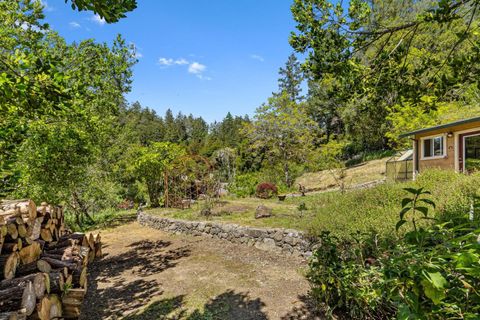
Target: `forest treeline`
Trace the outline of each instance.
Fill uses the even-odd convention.
[[[249,195],[252,185],[264,181],[275,183],[282,189],[292,188],[296,177],[307,171],[343,166],[346,160],[371,152],[409,148],[409,140],[399,140],[399,134],[417,128],[480,114],[479,75],[480,50],[478,1],[415,1],[395,0],[365,1],[353,0],[346,4],[321,0],[294,0],[291,10],[297,27],[289,37],[293,52],[279,71],[279,87],[252,116],[233,116],[228,112],[222,121],[209,124],[200,116],[173,114],[170,109],[160,115],[138,102],[128,103],[124,96],[131,90],[132,68],[136,62],[135,48],[119,35],[110,45],[90,39],[75,43],[68,43],[43,21],[43,8],[39,1],[7,0],[0,2],[0,191],[1,197],[25,197],[65,204],[69,210],[86,214],[115,206],[124,199],[162,206],[163,172],[171,169],[172,161],[191,154],[208,160],[218,181],[229,182],[236,194]],[[97,1],[91,1],[91,5],[77,9],[93,10],[107,17],[107,22],[115,22],[135,7],[135,1],[125,1],[127,7],[95,8]]]

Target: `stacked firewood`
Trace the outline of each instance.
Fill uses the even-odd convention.
[[[33,201],[29,200],[0,201],[0,320],[7,319],[55,319],[62,318],[71,319],[78,318],[87,286],[87,265],[102,255],[100,235],[73,233],[65,227],[63,208],[42,203],[38,208]]]

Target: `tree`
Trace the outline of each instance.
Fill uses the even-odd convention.
[[[291,164],[304,162],[313,146],[313,141],[315,136],[316,124],[305,113],[304,108],[292,101],[287,93],[284,92],[269,99],[268,103],[263,105],[257,109],[256,114],[252,123],[246,126],[246,132],[255,149],[265,149],[271,164],[280,166],[284,176],[284,183],[289,187],[293,186],[294,178],[291,173]]]
[[[47,26],[39,23],[43,16],[39,2],[21,1],[5,1],[0,3],[0,72],[2,79],[0,83],[0,152],[0,171],[4,178],[10,176],[1,187],[0,193],[65,204],[78,214],[89,218],[88,194],[92,195],[94,186],[98,190],[108,190],[97,185],[101,183],[106,185],[112,181],[110,175],[105,174],[107,167],[98,157],[109,144],[118,109],[123,102],[123,94],[130,90],[131,67],[135,62],[131,49],[119,36],[112,46],[98,44],[91,40],[69,45]],[[114,190],[111,198],[117,198]]]
[[[300,86],[304,78],[303,74],[301,70],[300,63],[297,58],[295,54],[292,53],[289,57],[285,66],[285,68],[280,68],[279,73],[280,77],[278,81],[279,83],[279,92],[286,92],[292,101],[298,102],[304,98],[300,95],[302,90]]]
[[[291,10],[297,23],[297,32],[291,34],[290,43],[296,51],[308,55],[305,66],[317,86],[314,111],[319,113],[315,118],[327,123],[332,119],[339,119],[340,128],[352,143],[352,148],[358,151],[381,149],[392,146],[395,142],[386,138],[392,127],[389,115],[402,109],[406,103],[427,113],[435,111],[437,103],[456,103],[465,106],[465,93],[474,87],[478,87],[478,80],[474,75],[478,70],[480,59],[477,46],[478,40],[475,30],[478,20],[478,1],[457,2],[453,1],[388,1],[351,1],[347,8],[340,3],[323,0],[295,0]],[[422,100],[428,97],[435,97],[426,109]],[[324,97],[319,100],[318,91]]]
[[[137,6],[136,0],[70,0],[72,8],[80,11],[87,10],[92,11],[97,14],[102,18],[108,23],[116,22],[122,18],[126,17],[126,13],[134,10]],[[65,0],[65,4],[69,2],[69,0]]]

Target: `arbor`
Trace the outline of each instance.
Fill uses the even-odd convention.
[[[159,207],[161,203],[161,197],[165,189],[165,184],[168,183],[166,176],[167,171],[171,169],[176,159],[185,155],[186,153],[183,147],[176,144],[168,142],[155,142],[146,147],[141,147],[135,150],[136,157],[133,161],[131,169],[136,175],[138,179],[144,181],[147,186],[151,207]]]
[[[247,136],[253,144],[254,149],[264,149],[271,165],[280,166],[284,176],[283,182],[290,188],[294,181],[291,171],[292,164],[304,162],[313,145],[316,129],[316,125],[306,114],[303,107],[292,101],[286,92],[284,92],[269,99],[268,103],[263,105],[257,109],[253,122],[245,127]]]

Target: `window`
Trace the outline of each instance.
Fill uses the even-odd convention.
[[[445,140],[444,136],[437,136],[439,137],[435,137],[424,139],[423,142],[423,158],[430,158],[441,157],[445,156]]]

